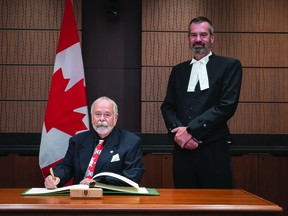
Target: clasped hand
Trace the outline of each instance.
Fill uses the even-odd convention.
[[[174,141],[183,149],[183,148],[187,149],[192,150],[197,148],[199,144],[196,140],[196,139],[192,137],[192,135],[187,132],[186,127],[179,127],[175,128],[170,132],[175,133]]]

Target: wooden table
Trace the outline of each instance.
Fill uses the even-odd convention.
[[[231,190],[187,189],[158,189],[160,196],[116,195],[104,195],[103,199],[73,199],[68,196],[21,196],[20,194],[25,189],[0,189],[0,215],[52,215],[67,215],[71,216],[78,215],[97,215],[106,216],[123,215],[127,216],[134,215],[163,215],[167,216],[178,215],[199,215],[203,216],[218,215],[254,215],[277,215],[282,212],[282,208],[264,199],[243,190],[239,190],[235,189]]]

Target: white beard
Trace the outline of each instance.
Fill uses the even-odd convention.
[[[102,121],[99,121],[93,125],[93,127],[98,134],[103,135],[109,134],[112,130],[115,125],[113,126],[108,126],[108,123],[106,121],[100,122]]]
[[[113,127],[110,126],[106,127],[101,126],[103,127],[98,127],[94,128],[98,134],[103,135],[110,133],[112,131]]]

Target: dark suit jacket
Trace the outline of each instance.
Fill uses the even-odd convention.
[[[199,81],[194,92],[187,92],[187,91],[191,70],[190,60],[179,64],[173,67],[169,80],[167,90],[167,94],[161,108],[162,114],[168,131],[170,131],[174,128],[180,126],[188,126],[188,131],[196,138],[204,143],[214,142],[229,135],[229,130],[226,122],[232,117],[236,110],[239,98],[242,78],[242,67],[240,61],[232,58],[217,56],[213,54],[209,57],[209,61],[206,66],[209,80],[209,88],[200,92]]]
[[[94,171],[94,175],[101,172],[111,172],[119,174],[128,178],[135,182],[140,183],[144,170],[142,159],[142,143],[139,137],[125,130],[114,127],[113,131],[111,133],[105,140],[103,149],[99,157]],[[67,152],[62,162],[58,164],[54,169],[54,174],[61,179],[59,186],[62,186],[66,184],[70,178],[74,178],[73,184],[78,184],[83,179],[96,145],[95,143],[98,143],[99,138],[96,132],[94,131],[87,131],[70,138]],[[122,185],[121,182],[118,182],[111,178],[100,179],[97,179],[97,181],[115,185]],[[113,155],[116,160],[112,161]],[[117,161],[117,153],[119,157]]]

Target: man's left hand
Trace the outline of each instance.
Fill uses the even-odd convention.
[[[97,182],[93,179],[87,178],[84,178],[80,183],[80,184],[84,184],[89,185],[90,183]]]

